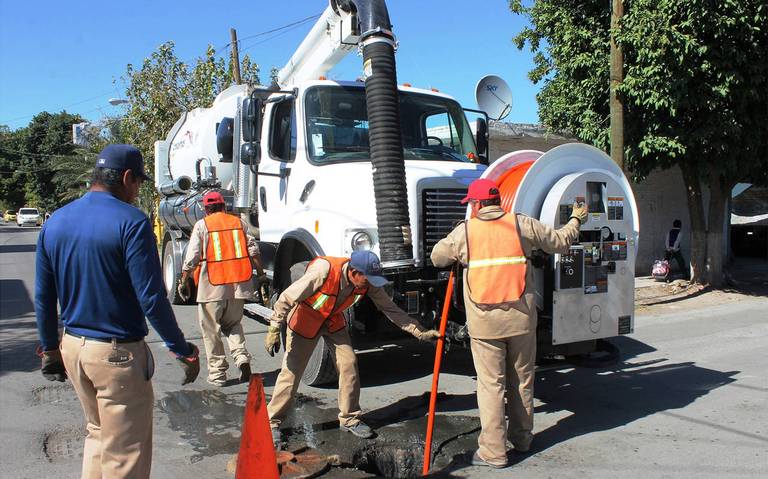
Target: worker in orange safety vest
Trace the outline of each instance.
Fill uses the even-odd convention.
[[[272,355],[279,350],[281,325],[287,321],[286,351],[268,408],[274,444],[279,447],[281,440],[279,426],[289,411],[303,373],[318,341],[324,339],[333,354],[339,378],[339,416],[340,428],[362,438],[373,438],[374,432],[359,418],[362,414],[359,402],[360,384],[355,353],[353,349],[343,312],[367,296],[386,317],[403,330],[423,341],[436,340],[440,334],[435,330],[427,330],[395,304],[383,287],[387,284],[378,257],[371,251],[355,251],[350,258],[318,257],[308,264],[305,274],[283,291],[275,303],[265,344],[268,353]]]
[[[204,194],[203,205],[207,215],[194,225],[186,251],[177,293],[187,301],[191,295],[190,278],[194,275],[197,292],[199,322],[208,361],[208,383],[219,387],[227,384],[228,365],[221,336],[225,335],[233,359],[240,372],[239,381],[244,382],[250,378],[251,372],[250,362],[251,356],[246,349],[244,333],[241,323],[245,300],[254,297],[254,287],[252,279],[254,267],[258,272],[257,283],[267,281],[263,271],[259,250],[255,239],[247,233],[247,225],[238,217],[225,212],[225,200],[217,190]]]
[[[464,266],[464,300],[472,355],[477,374],[477,397],[481,426],[478,442],[479,446],[472,459],[474,465],[502,468],[508,465],[506,442],[507,438],[517,452],[528,452],[533,438],[533,396],[537,313],[534,295],[533,271],[530,260],[534,248],[549,253],[567,253],[569,247],[578,237],[580,225],[587,219],[587,208],[582,204],[574,204],[572,214],[567,224],[556,230],[522,214],[508,214],[502,209],[498,186],[492,180],[480,179],[472,183],[462,203],[471,205],[472,218],[460,224],[434,247],[430,258],[436,267],[445,267],[457,262]],[[508,429],[504,415],[509,417]]]

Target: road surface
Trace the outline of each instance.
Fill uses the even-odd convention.
[[[509,477],[513,474],[528,477],[589,478],[704,477],[765,477],[768,461],[768,298],[754,295],[707,308],[696,307],[700,299],[691,299],[657,309],[645,307],[638,317],[634,334],[614,341],[622,350],[621,362],[605,369],[561,368],[539,372],[536,385],[536,436],[531,454],[510,453],[511,469],[495,471],[469,466],[478,431],[474,373],[468,353],[452,349],[444,361],[435,445],[436,463],[444,477]],[[34,247],[39,230],[0,225],[0,478],[79,477],[84,428],[81,408],[69,384],[51,383],[42,378],[34,351],[37,341],[33,305],[34,283]],[[372,477],[378,453],[394,448],[421,452],[427,392],[431,386],[432,346],[391,347],[359,354],[363,388],[361,401],[368,422],[378,430],[380,436],[369,444],[338,430],[335,418],[336,390],[302,386],[296,415],[288,422],[290,446],[308,444],[327,454],[339,453],[345,466],[333,468],[325,477]],[[232,477],[225,467],[237,451],[246,384],[215,388],[205,383],[205,370],[192,386],[180,387],[181,373],[153,331],[147,339],[156,358],[153,477]],[[280,365],[280,357],[269,358],[262,347],[266,327],[246,318],[245,327],[255,371],[263,373],[269,395]],[[194,306],[174,307],[182,330],[202,349]],[[356,463],[370,472],[354,468]]]

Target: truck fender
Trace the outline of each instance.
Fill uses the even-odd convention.
[[[291,284],[290,269],[293,264],[303,261],[309,261],[318,256],[325,255],[322,248],[315,237],[305,229],[299,228],[287,233],[282,237],[275,253],[274,274],[273,284],[277,292],[284,290]]]

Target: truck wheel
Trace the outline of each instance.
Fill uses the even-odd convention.
[[[174,259],[173,246],[172,241],[168,241],[164,244],[162,261],[163,279],[165,284],[168,300],[173,304],[180,305],[185,303],[179,295],[177,291],[177,287],[179,276],[176,272],[177,270]]]
[[[301,379],[304,384],[311,386],[317,386],[335,382],[338,377],[335,364],[335,359],[330,349],[326,343],[325,338],[321,338],[318,342],[308,362]]]
[[[316,386],[325,384],[335,382],[338,376],[335,365],[335,359],[331,351],[324,338],[320,338],[308,362],[301,379],[304,384],[311,386]],[[302,261],[294,264],[290,269],[291,284],[299,279],[304,273],[309,261]]]

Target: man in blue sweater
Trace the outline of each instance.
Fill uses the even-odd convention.
[[[97,157],[90,193],[58,210],[43,226],[37,243],[35,298],[37,324],[41,342],[42,374],[49,380],[63,381],[69,377],[84,410],[88,434],[85,439],[82,478],[120,477],[149,478],[151,469],[153,394],[151,380],[154,370],[154,359],[143,339],[148,333],[145,317],[160,335],[184,371],[183,385],[194,381],[199,373],[198,348],[186,340],[178,326],[165,292],[152,227],[146,215],[132,205],[146,176],[143,159],[138,149],[129,145],[108,145]],[[65,332],[59,340],[57,302]]]

